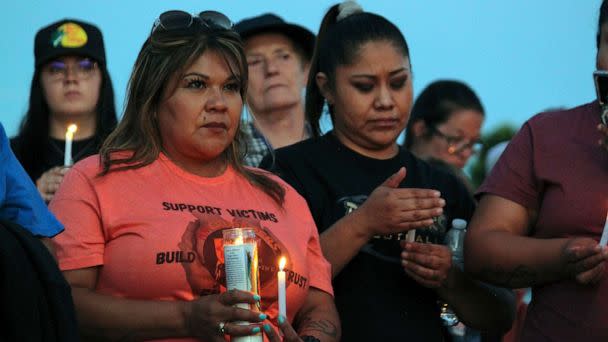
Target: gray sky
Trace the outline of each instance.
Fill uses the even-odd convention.
[[[595,38],[600,0],[513,0],[507,1],[469,0],[359,0],[364,9],[385,16],[402,30],[410,46],[414,75],[415,95],[435,79],[450,78],[465,81],[479,94],[488,115],[483,130],[490,129],[503,122],[509,122],[518,127],[533,114],[550,107],[572,107],[592,100],[595,96],[591,72],[595,69]],[[129,1],[105,0],[101,1],[35,0],[3,1],[4,15],[0,23],[3,38],[0,42],[0,104],[0,119],[10,136],[15,134],[26,109],[33,70],[33,42],[36,31],[41,27],[64,17],[74,17],[97,24],[104,34],[109,71],[113,79],[118,112],[121,112],[127,80],[137,53],[157,16],[165,10],[179,9],[195,13],[209,9],[219,10],[235,21],[266,12],[275,12],[289,21],[296,22],[316,32],[323,14],[335,2],[319,0],[213,1]]]

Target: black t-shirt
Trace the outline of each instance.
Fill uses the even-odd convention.
[[[49,142],[46,146],[46,149],[41,152],[33,165],[22,165],[30,177],[35,183],[43,173],[54,167],[64,165],[64,157],[65,141],[52,138],[49,138]],[[97,136],[93,136],[82,140],[73,141],[72,146],[72,159],[76,162],[87,157],[98,153],[99,147]],[[21,153],[20,145],[22,142],[20,137],[16,137],[11,140],[11,146],[18,160],[23,164],[24,159]],[[26,153],[38,153],[34,151],[29,151]]]
[[[433,168],[404,149],[400,150],[397,156],[387,160],[377,160],[360,155],[341,144],[331,132],[322,137],[308,140],[277,150],[274,159],[268,154],[260,166],[276,173],[296,189],[307,201],[318,229],[322,232],[363,203],[372,191],[403,166],[407,169],[406,179],[399,186],[403,188],[426,188],[439,190],[446,202],[443,215],[436,219],[433,226],[416,231],[417,242],[442,243],[449,222],[454,218],[462,218],[469,221],[475,206],[474,201],[463,184],[450,174]],[[400,251],[399,240],[405,239],[405,233],[373,237],[333,280],[335,299],[342,323],[342,340],[347,341],[443,341],[443,336],[436,294],[433,290],[422,287],[406,275],[400,263]]]

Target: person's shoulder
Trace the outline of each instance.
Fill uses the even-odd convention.
[[[119,183],[130,180],[133,177],[139,177],[150,174],[150,169],[154,170],[153,165],[159,165],[155,162],[158,158],[152,163],[138,167],[126,168],[125,167],[136,165],[134,162],[111,165],[109,172],[104,172],[104,164],[100,154],[93,154],[95,155],[88,156],[77,162],[70,168],[68,174],[73,173],[78,174],[79,177],[87,179],[96,184],[104,180],[111,183]],[[125,150],[123,151],[111,152],[111,159],[123,159],[132,156],[133,152]]]
[[[79,161],[72,166],[72,169],[77,171],[88,176],[95,175],[102,171],[102,166],[101,159],[99,154],[95,154],[85,158]]]
[[[299,166],[307,164],[315,164],[316,161],[324,155],[324,151],[326,151],[326,143],[323,136],[318,138],[312,138],[298,142],[294,144],[280,148],[269,154],[265,157],[260,166],[266,169],[274,170],[277,164],[286,165]]]
[[[265,176],[279,184],[285,191],[285,197],[286,201],[295,196],[298,202],[304,201],[305,202],[303,198],[299,194],[290,184],[277,175],[270,171],[255,167],[245,166],[246,169],[252,172]]]
[[[243,165],[243,168],[249,171],[250,172],[265,176],[272,179],[276,181],[282,181],[280,178],[270,171],[258,167]]]
[[[255,173],[259,175],[262,175],[276,182],[281,186],[284,188],[291,187],[290,185],[277,175],[271,171],[256,167],[248,166],[244,166],[244,168],[251,172]],[[245,180],[243,176],[243,180]]]
[[[533,126],[562,125],[569,122],[579,122],[581,117],[585,117],[591,115],[599,110],[599,105],[596,100],[591,102],[571,108],[565,109],[548,110],[539,113],[530,118],[527,123]]]
[[[284,157],[301,155],[301,153],[304,153],[323,150],[323,145],[324,147],[326,143],[326,139],[323,135],[323,137],[312,138],[301,141],[294,144],[283,147],[276,150],[275,153],[279,156]]]

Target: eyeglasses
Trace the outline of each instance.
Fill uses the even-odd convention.
[[[443,139],[447,142],[448,146],[448,150],[447,150],[449,154],[457,154],[465,151],[466,150],[470,150],[473,155],[480,152],[483,146],[482,142],[479,139],[471,141],[471,140],[461,137],[452,136],[445,134],[433,126],[429,126],[431,133]]]
[[[216,28],[229,30],[232,29],[233,24],[228,17],[221,13],[216,11],[206,11],[200,12],[196,17],[187,12],[176,10],[173,10],[162,13],[154,23],[151,33],[155,32],[157,29],[161,28],[167,31],[176,30],[180,30],[190,28],[195,21],[198,21],[204,28],[211,29]]]
[[[52,61],[43,67],[43,72],[47,73],[52,81],[63,80],[67,78],[69,71],[77,80],[85,80],[90,78],[94,74],[98,67],[97,62],[87,58],[84,58],[73,64],[58,60]]]

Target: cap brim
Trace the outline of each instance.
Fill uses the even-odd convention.
[[[36,61],[36,66],[39,67],[51,61],[60,57],[67,56],[77,56],[90,58],[100,64],[105,66],[105,61],[101,60],[94,56],[89,52],[75,49],[71,49],[69,50],[59,50],[49,53],[42,58]]]
[[[245,40],[254,35],[267,32],[275,32],[284,34],[302,47],[305,51],[308,57],[312,56],[315,42],[315,35],[305,28],[300,26],[286,23],[279,23],[253,28],[239,32],[243,40]]]

